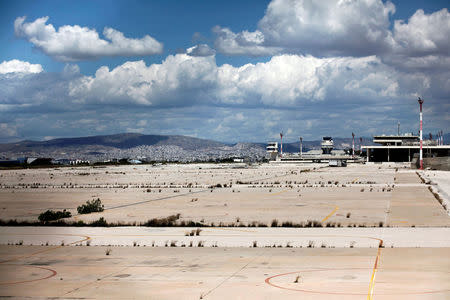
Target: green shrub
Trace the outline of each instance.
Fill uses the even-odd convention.
[[[66,218],[71,217],[71,213],[67,211],[65,209],[62,211],[56,211],[48,210],[45,212],[40,214],[38,218],[39,221],[44,222],[54,221],[62,218]]]
[[[104,209],[104,205],[102,205],[101,200],[98,198],[90,201],[86,201],[86,204],[81,205],[77,207],[77,210],[79,214],[88,214],[94,212],[102,212]]]

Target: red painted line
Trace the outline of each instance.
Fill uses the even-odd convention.
[[[27,258],[38,254],[43,253],[54,250],[64,247],[65,246],[60,245],[60,246],[51,247],[51,248],[38,251],[30,254],[24,255],[14,258],[9,259],[2,261],[0,261],[0,264],[13,261],[22,259],[23,258]],[[90,238],[91,237],[82,235],[64,234],[53,234],[51,235],[62,236],[79,236],[84,237],[84,239],[69,243],[66,245],[78,244],[76,243],[81,243],[90,239]],[[21,235],[50,235],[48,234],[18,234]]]
[[[364,296],[366,293],[337,292],[318,291],[314,290],[300,289],[285,287],[271,282],[272,278],[280,277],[293,274],[312,272],[337,271],[342,270],[366,270],[372,268],[323,268],[319,269],[302,270],[293,272],[284,273],[271,276],[265,279],[265,283],[271,286],[282,289],[286,290],[295,291],[313,294],[334,295]],[[429,294],[446,293],[450,292],[450,288],[445,290],[435,290],[419,292],[411,292],[389,293],[375,293],[374,295],[392,296],[395,295],[414,295]],[[449,271],[444,273],[450,273]]]
[[[49,268],[37,266],[28,265],[24,265],[22,266],[28,267],[41,269],[46,270],[51,272],[51,274],[45,277],[29,280],[18,281],[6,282],[0,282],[0,285],[9,285],[25,283],[33,282],[47,279],[52,277],[56,275],[58,273],[54,270]]]

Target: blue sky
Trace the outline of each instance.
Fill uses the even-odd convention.
[[[244,141],[265,141],[275,138],[280,131],[285,131],[286,140],[296,141],[301,134],[307,139],[317,139],[324,135],[349,136],[353,132],[360,136],[395,132],[398,120],[405,132],[417,131],[417,95],[425,98],[425,132],[449,131],[450,75],[449,15],[446,1],[403,1],[383,2],[379,0],[345,1],[275,1],[0,1],[0,142],[130,132],[150,134],[180,134],[231,142]],[[112,28],[107,34],[104,28]]]
[[[86,74],[92,74],[101,66],[106,65],[113,67],[121,64],[129,60],[143,59],[147,64],[154,63],[159,63],[169,54],[176,54],[179,49],[183,50],[194,45],[199,42],[206,43],[214,42],[211,30],[216,25],[228,26],[236,31],[247,29],[255,29],[257,21],[262,17],[269,1],[258,0],[254,1],[121,1],[56,1],[2,1],[0,39],[1,44],[6,46],[3,50],[0,59],[4,60],[17,59],[45,64],[47,71],[58,72],[64,68],[64,62],[56,61],[38,51],[35,51],[27,41],[18,39],[14,33],[14,20],[20,16],[26,16],[30,20],[46,16],[50,17],[49,22],[56,27],[75,24],[97,29],[99,33],[106,27],[112,27],[124,33],[129,37],[138,38],[149,34],[164,43],[164,51],[161,55],[147,56],[119,57],[110,58],[106,57],[94,61],[78,62],[82,72]],[[225,63],[240,65],[268,60],[267,59],[243,57],[231,57],[218,54],[217,61],[219,65]]]

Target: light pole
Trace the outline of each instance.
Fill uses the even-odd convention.
[[[355,139],[355,135],[352,131],[352,156],[354,159],[355,151],[355,142],[354,137]]]
[[[283,134],[281,131],[280,135],[281,141],[281,152],[280,157],[282,157],[283,153],[283,144],[282,137],[283,139]]]
[[[362,154],[362,141],[363,141],[362,137],[360,137],[360,157]]]
[[[302,158],[302,137],[300,137],[300,158]]]
[[[422,106],[424,102],[424,100],[419,97],[418,102],[420,106],[420,152],[419,156],[420,162],[420,170],[423,170],[423,144],[422,133],[423,127]]]

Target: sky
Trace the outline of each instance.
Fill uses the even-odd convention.
[[[418,96],[424,99],[424,133],[450,132],[450,15],[447,1],[315,0],[231,1],[22,1],[0,1],[0,143],[28,140],[46,140],[59,137],[72,137],[133,132],[145,134],[163,134],[184,135],[227,142],[265,142],[277,139],[282,131],[286,141],[297,141],[300,136],[307,140],[319,139],[323,136],[350,137],[352,133],[367,137],[378,134],[396,134],[399,121],[402,133],[418,131]]]

